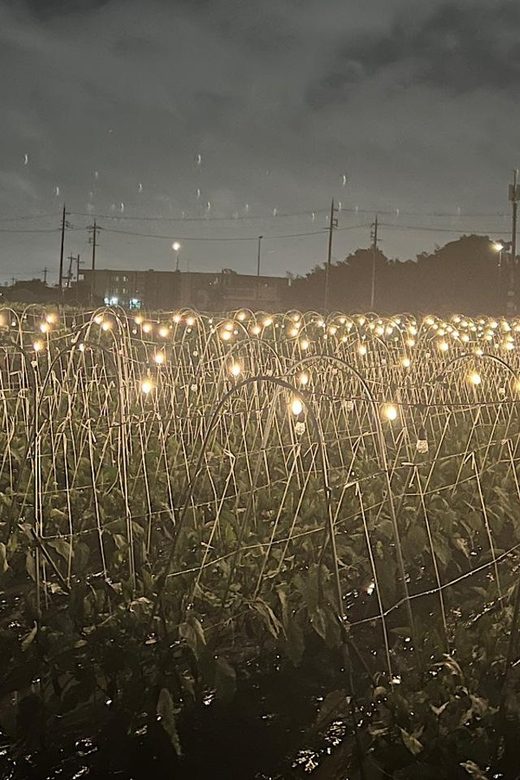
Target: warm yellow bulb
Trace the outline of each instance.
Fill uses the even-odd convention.
[[[308,349],[309,345],[309,341],[306,339],[302,339],[300,342],[300,348],[305,351],[306,350]]]
[[[301,400],[299,398],[295,397],[291,402],[291,412],[296,416],[300,415],[303,410],[303,404]]]
[[[141,382],[141,391],[146,395],[150,393],[153,389],[153,385],[151,381],[147,379],[146,379]]]
[[[386,419],[390,421],[396,420],[398,416],[398,411],[396,407],[390,404],[386,404],[383,408],[383,414]]]
[[[147,334],[151,332],[152,330],[152,325],[149,323],[145,323],[142,328],[143,332]]]
[[[307,385],[309,381],[309,375],[305,372],[300,374],[299,379],[299,383],[303,386]]]
[[[222,329],[220,333],[220,336],[223,341],[229,341],[231,340],[233,335],[232,332],[226,329]]]
[[[195,319],[192,317],[188,317],[186,320],[186,325],[189,327],[193,327],[193,326],[195,323]]]
[[[251,329],[251,333],[256,336],[260,334],[261,330],[260,326],[256,325]]]
[[[33,344],[33,348],[35,352],[41,351],[44,347],[44,345],[42,341],[40,340],[36,340]]]
[[[367,349],[365,345],[361,344],[358,346],[358,350],[357,350],[359,355],[363,356],[367,354]]]
[[[231,364],[230,369],[229,369],[231,374],[236,378],[240,375],[242,370],[240,364],[236,362],[235,362]]]
[[[243,322],[246,318],[246,313],[242,311],[238,313],[237,318],[240,322]]]
[[[263,322],[263,326],[264,328],[269,327],[272,323],[272,319],[270,318],[266,318]]]
[[[143,317],[139,315],[134,318],[134,320],[135,324],[140,325],[141,325],[143,321]]]
[[[165,354],[162,352],[157,352],[154,357],[155,363],[158,365],[162,365],[165,361]]]
[[[290,337],[296,338],[298,335],[299,331],[297,327],[291,327],[288,332]]]
[[[480,385],[482,380],[481,379],[481,375],[474,371],[475,372],[471,372],[468,378],[471,383],[472,384],[476,386]]]
[[[46,333],[48,332],[50,328],[48,323],[46,322],[42,322],[39,327],[39,328],[42,333]]]
[[[405,368],[409,368],[411,364],[410,358],[404,357],[401,360],[401,365]]]
[[[169,331],[167,327],[164,326],[159,329],[159,336],[164,339],[168,337],[169,333]]]
[[[181,316],[178,314],[174,314],[176,315],[173,315],[172,319],[175,324],[178,324],[181,320]]]

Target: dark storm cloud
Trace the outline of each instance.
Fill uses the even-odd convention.
[[[396,82],[409,86],[416,83],[438,87],[456,93],[485,88],[503,90],[516,88],[520,74],[520,4],[510,1],[501,3],[445,3],[437,7],[432,3],[429,15],[417,19],[408,7],[401,12],[387,30],[376,32],[369,31],[354,41],[348,41],[339,47],[329,72],[309,90],[310,104],[321,107],[327,103],[348,98],[350,91],[364,79],[371,79],[382,73],[394,73]]]
[[[242,0],[26,0],[0,0],[0,68],[8,75],[0,85],[3,119],[0,128],[0,210],[5,214],[58,210],[64,198],[73,210],[168,216],[229,216],[250,207],[252,215],[326,207],[332,194],[347,207],[455,210],[461,203],[464,209],[496,211],[503,207],[504,180],[517,160],[515,126],[520,118],[514,95],[518,70],[519,9],[508,0],[460,2],[396,0],[265,0],[253,3]],[[278,250],[277,261],[302,272],[316,261],[319,243],[294,246],[289,242]],[[231,245],[197,247],[197,262],[240,266],[240,251]],[[394,238],[388,237],[388,252],[405,256],[421,248],[422,237]],[[124,248],[134,265],[142,261],[130,242]],[[338,235],[338,254],[347,249],[347,236]],[[353,240],[366,244],[367,236],[358,233]],[[344,190],[340,184],[346,172],[350,183]],[[147,244],[152,261],[156,245]],[[117,261],[117,246],[109,259]],[[302,221],[297,229],[313,227]]]

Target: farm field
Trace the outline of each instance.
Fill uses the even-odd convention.
[[[520,605],[520,319],[452,318],[304,313],[256,314],[245,310],[218,316],[191,312],[129,315],[118,308],[60,312],[33,307],[0,309],[0,729],[5,777],[60,777],[101,777],[108,746],[147,739],[175,777],[212,776],[195,762],[205,743],[205,733],[195,735],[197,721],[218,730],[235,709],[263,699],[247,721],[270,749],[227,777],[260,778],[514,778],[519,773],[518,628]],[[228,749],[240,739],[240,719],[233,723]],[[142,777],[114,764],[113,776]]]

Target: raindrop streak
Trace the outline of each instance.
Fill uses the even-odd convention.
[[[347,183],[348,179],[346,174],[343,174],[342,179],[342,186],[345,187]]]
[[[29,155],[26,153],[24,156],[24,165],[26,165],[27,166],[29,162]]]
[[[58,197],[60,196],[60,188],[61,187],[57,186],[55,188],[55,196]]]
[[[199,152],[199,154],[197,154],[196,159],[197,166],[201,166],[202,160],[202,156]]]
[[[143,187],[142,183],[139,183],[138,186],[138,192],[141,193],[143,192]]]

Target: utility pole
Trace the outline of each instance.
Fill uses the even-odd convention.
[[[42,271],[43,275],[43,282],[45,286],[47,283],[47,276],[48,270],[46,266]]]
[[[371,288],[370,308],[373,313],[375,306],[376,277],[376,262],[378,245],[378,215],[375,216],[375,221],[372,227],[372,265]]]
[[[257,262],[257,273],[256,296],[257,301],[259,297],[260,280],[261,258],[261,248],[263,236],[258,236]]]
[[[73,275],[73,271],[72,271],[74,260],[76,263],[76,267],[78,267],[79,260],[80,256],[79,255],[75,256],[70,254],[67,259],[69,260],[69,264],[67,276],[67,288],[70,289],[72,281]]]
[[[65,233],[66,227],[68,226],[66,218],[67,216],[66,207],[64,203],[62,212],[61,235],[60,251],[59,270],[59,277],[58,281],[59,293],[60,301],[62,296],[63,270],[64,253]]]
[[[517,220],[518,202],[520,198],[520,188],[518,185],[518,170],[513,170],[513,184],[509,186],[509,199],[512,205],[512,221],[511,244],[510,267],[509,286],[507,304],[507,314],[512,315],[516,313],[516,255],[517,231]]]
[[[81,262],[79,253],[76,258],[76,282],[79,283],[79,274]]]
[[[336,211],[334,203],[334,199],[332,199],[328,231],[328,247],[326,268],[325,283],[324,308],[324,312],[327,313],[329,309],[330,272],[332,255],[333,233],[334,228],[338,226],[338,221],[335,217],[335,213]]]
[[[89,234],[89,242],[92,246],[91,275],[91,282],[90,291],[91,303],[94,304],[95,292],[95,266],[96,260],[97,238],[100,228],[98,228],[96,220],[95,219],[93,225],[88,228]]]

